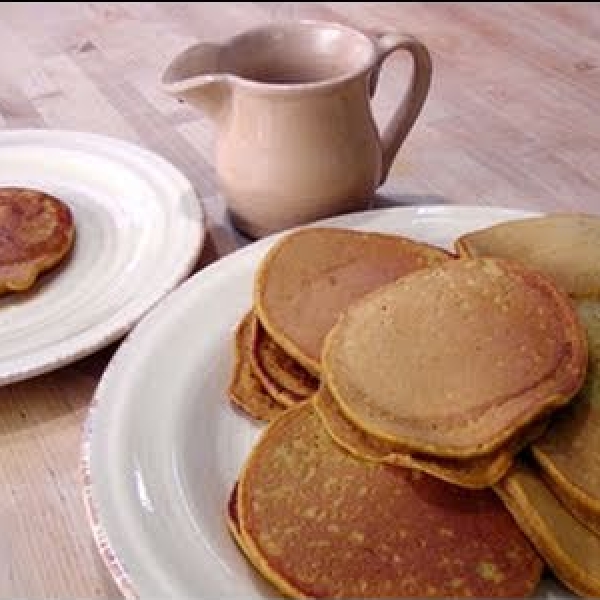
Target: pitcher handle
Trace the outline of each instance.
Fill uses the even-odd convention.
[[[375,43],[377,47],[378,57],[371,79],[371,94],[375,91],[379,73],[383,62],[388,56],[397,50],[405,50],[411,54],[413,62],[413,67],[411,79],[408,89],[381,135],[382,143],[382,171],[379,185],[383,184],[387,178],[391,166],[398,151],[421,111],[430,87],[432,72],[431,57],[425,45],[413,36],[406,34],[385,33],[375,37]]]

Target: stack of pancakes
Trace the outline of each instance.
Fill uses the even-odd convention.
[[[561,214],[503,224],[465,236],[456,242],[460,254],[471,256],[499,256],[518,259],[525,264],[550,277],[571,296],[588,339],[588,367],[585,383],[573,402],[553,415],[546,432],[533,443],[528,461],[519,460],[494,488],[557,577],[575,592],[583,596],[600,596],[600,219],[596,216]]]
[[[600,372],[600,303],[581,297],[600,296],[600,269],[593,253],[600,253],[600,218],[562,215],[514,222],[465,235],[455,242],[459,256],[406,238],[331,229],[306,229],[285,237],[266,255],[255,277],[254,307],[237,329],[237,361],[230,390],[233,400],[252,416],[272,420],[248,458],[229,501],[229,529],[252,564],[281,591],[293,597],[388,596],[524,596],[535,591],[544,561],[572,591],[600,595],[600,453],[593,439],[600,424],[597,376]],[[571,265],[565,257],[565,238],[594,249],[577,253]]]
[[[269,251],[256,275],[254,306],[238,326],[236,333],[236,357],[234,373],[229,389],[229,395],[235,405],[254,418],[269,421],[284,410],[312,396],[319,386],[321,348],[326,336],[340,314],[353,302],[378,287],[414,271],[449,261],[453,257],[444,250],[398,236],[328,228],[312,228],[298,231],[283,238]]]

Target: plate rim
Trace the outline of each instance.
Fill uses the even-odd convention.
[[[109,318],[117,321],[111,325],[107,324],[108,317],[96,325],[98,329],[93,337],[77,344],[77,339],[85,337],[86,331],[54,343],[53,347],[61,348],[61,352],[49,350],[45,359],[39,359],[33,363],[0,373],[0,387],[51,372],[88,356],[122,338],[164,297],[171,292],[188,277],[197,263],[204,247],[207,233],[207,217],[203,201],[190,180],[181,169],[153,150],[131,141],[99,133],[69,129],[19,128],[0,129],[0,148],[9,148],[13,143],[27,145],[72,150],[87,156],[110,157],[126,169],[131,170],[131,166],[119,160],[121,156],[128,156],[144,165],[149,170],[159,167],[161,173],[173,181],[180,181],[190,187],[191,195],[185,200],[185,210],[190,212],[190,223],[195,223],[186,241],[186,251],[173,265],[167,276],[163,276],[152,295],[145,297],[135,296],[119,306]],[[13,362],[19,359],[11,358]]]
[[[105,391],[119,372],[126,368],[130,355],[135,353],[137,345],[151,329],[154,321],[167,314],[171,304],[176,304],[180,298],[184,298],[196,285],[207,285],[198,280],[209,281],[230,265],[242,261],[249,255],[266,250],[280,238],[298,229],[323,226],[344,227],[359,229],[359,222],[372,213],[411,213],[415,216],[421,213],[425,216],[448,213],[493,213],[500,218],[503,213],[514,218],[542,216],[546,212],[534,209],[468,204],[430,204],[387,207],[345,214],[320,220],[275,233],[244,246],[206,266],[160,300],[137,324],[129,333],[115,353],[104,371],[92,397],[82,430],[79,465],[82,488],[82,497],[89,526],[101,559],[119,590],[127,600],[140,598],[133,579],[120,559],[112,543],[100,516],[101,511],[94,496],[94,480],[91,468],[92,456],[92,439],[94,435],[94,425],[102,403],[111,402]],[[356,224],[348,225],[348,220]]]

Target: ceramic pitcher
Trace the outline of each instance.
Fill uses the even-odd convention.
[[[426,47],[412,36],[403,34],[372,36],[339,24],[300,21],[269,25],[246,31],[222,44],[200,43],[184,51],[172,61],[163,76],[163,86],[167,92],[201,110],[214,121],[217,130],[215,167],[219,183],[234,224],[249,236],[256,237],[328,216],[368,208],[377,187],[383,183],[398,150],[418,116],[427,95],[431,78],[431,61]],[[387,56],[399,49],[409,52],[413,60],[412,78],[390,121],[380,134],[373,118],[370,101],[376,86],[380,67]]]

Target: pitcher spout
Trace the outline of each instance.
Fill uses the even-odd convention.
[[[220,54],[222,47],[217,44],[201,43],[188,48],[176,57],[170,64],[165,71],[162,78],[162,86],[164,91],[187,103],[199,109],[217,123],[221,121],[229,102],[230,90],[229,76],[219,71]]]

